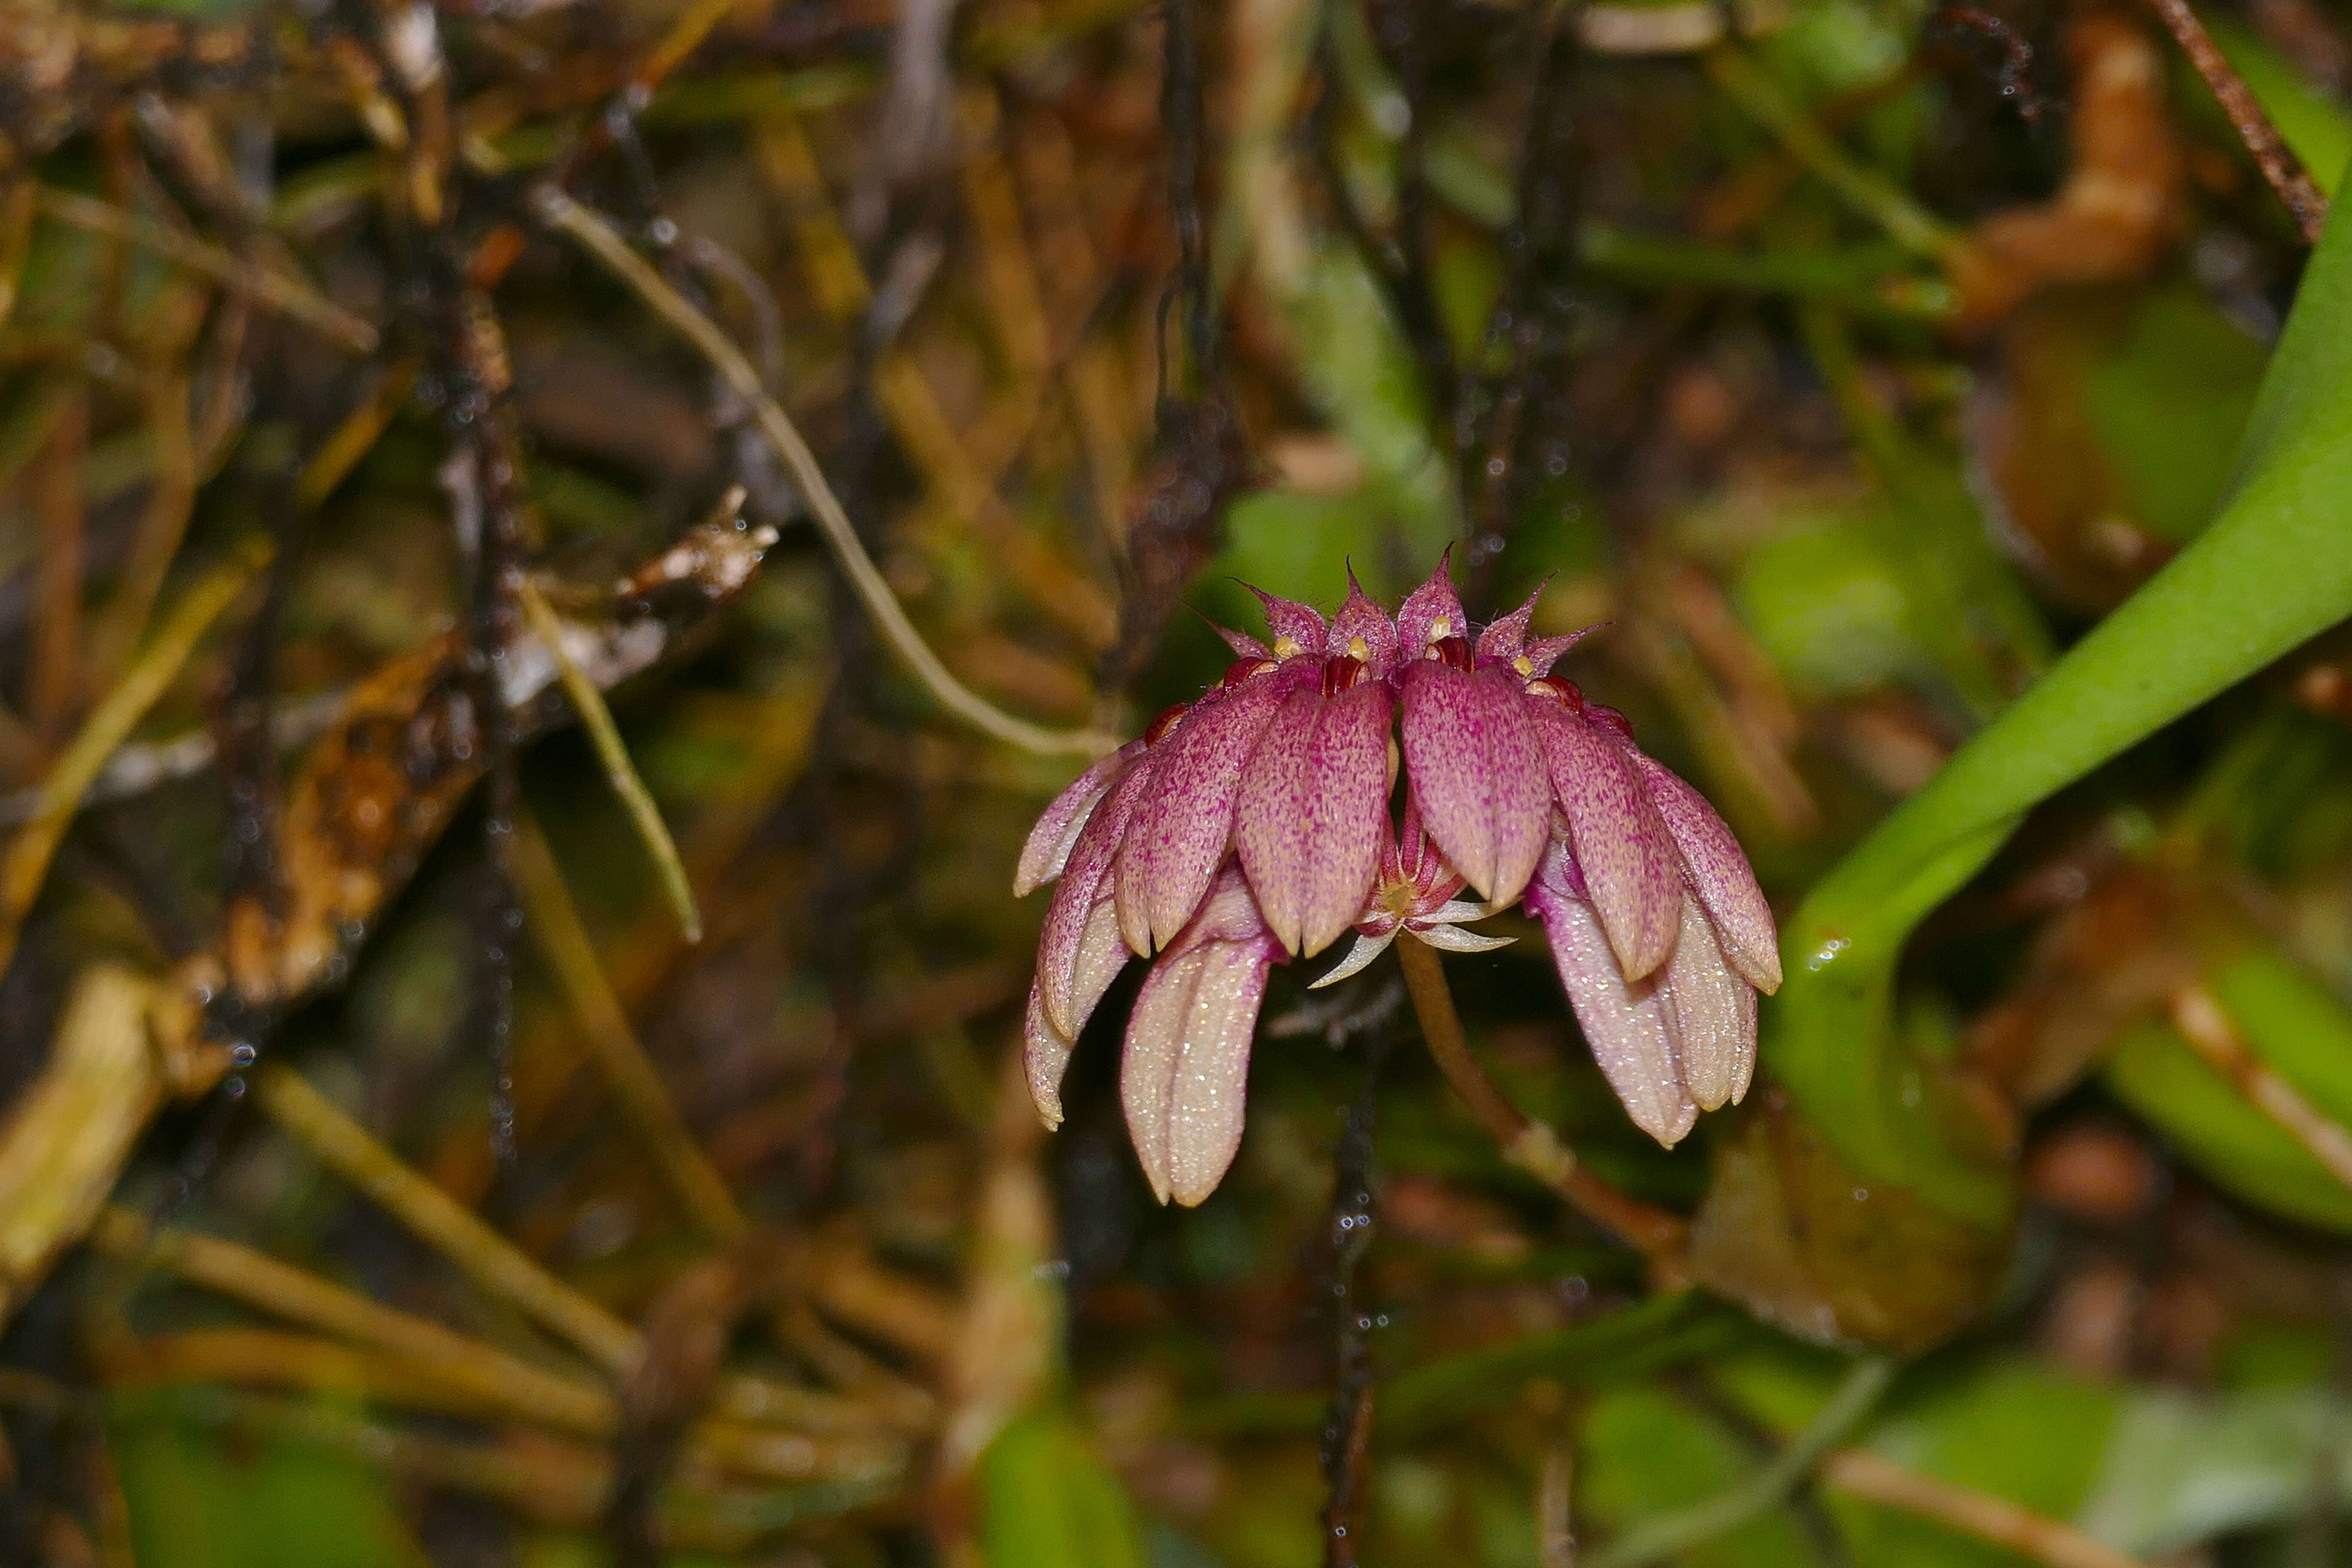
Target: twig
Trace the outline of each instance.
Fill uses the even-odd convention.
[[[662,1079],[646,1058],[603,970],[536,820],[526,811],[518,815],[509,853],[530,932],[553,969],[583,1031],[587,1049],[688,1215],[709,1236],[724,1240],[742,1235],[747,1223],[726,1185],[686,1127]]]
[[[754,413],[763,434],[791,471],[808,503],[823,535],[867,611],[902,661],[947,709],[984,732],[1028,751],[1047,754],[1099,755],[1119,744],[1117,737],[1095,731],[1053,731],[1008,715],[963,686],[926,645],[862,544],[814,457],[787,415],[767,392],[754,366],[715,323],[673,289],[602,217],[551,185],[541,185],[533,197],[542,220],[571,237],[699,351]]]
[[[2040,1515],[2001,1498],[1908,1470],[1875,1454],[1863,1450],[1844,1449],[1830,1454],[1821,1464],[1820,1476],[1825,1483],[1860,1498],[1934,1521],[1976,1538],[2023,1554],[2053,1568],[2146,1568],[2139,1560],[2063,1522]]]
[[[684,937],[690,943],[699,943],[703,927],[689,879],[657,805],[635,769],[601,692],[565,649],[563,626],[535,584],[526,576],[519,581],[517,592],[528,625],[551,655],[569,700],[589,735],[614,793],[625,808],[658,872],[663,889],[677,915]],[[740,505],[743,492],[739,486],[729,494],[724,510],[730,514]]]
[[[2329,208],[2329,199],[2316,186],[2246,85],[2209,35],[2187,0],[2148,0],[2151,5],[2214,95],[2255,163],[2294,219],[2307,245],[2318,244]]]
[[[1639,1568],[1665,1560],[1727,1531],[1778,1505],[1868,1413],[1892,1381],[1897,1364],[1889,1357],[1871,1354],[1857,1361],[1809,1426],[1750,1479],[1696,1505],[1640,1525],[1589,1559],[1589,1568]]]
[[[1506,1161],[1536,1179],[1646,1257],[1660,1275],[1679,1282],[1688,1226],[1678,1217],[1619,1192],[1586,1168],[1549,1126],[1527,1116],[1504,1097],[1473,1058],[1435,950],[1413,938],[1395,943],[1415,1013],[1430,1052],[1446,1079],[1500,1145]]]
[[[230,253],[159,222],[78,194],[44,185],[37,192],[37,204],[41,214],[56,221],[142,247],[312,328],[345,348],[362,355],[374,353],[380,337],[374,325],[321,296],[308,281],[289,278],[246,262]]]
[[[273,553],[268,541],[257,538],[245,542],[231,561],[213,570],[192,587],[76,734],[42,784],[37,809],[0,860],[0,972],[5,972],[13,956],[23,921],[37,895],[49,865],[83,795],[113,752],[171,685],[214,620],[231,605]]]
[[[625,1322],[560,1280],[383,1146],[290,1069],[274,1065],[257,1076],[258,1103],[273,1121],[488,1291],[519,1308],[617,1377],[631,1373],[643,1355],[642,1341]]]
[[[419,372],[418,363],[412,359],[399,361],[383,370],[366,398],[331,433],[303,467],[294,487],[297,503],[306,510],[318,509],[374,446],[413,390]]]
[[[2167,1006],[2172,1024],[2201,1058],[2228,1079],[2243,1097],[2286,1132],[2339,1182],[2352,1188],[2352,1130],[2330,1118],[2285,1079],[2271,1069],[2253,1054],[2226,1011],[2204,986],[2191,983],[2173,994]]]
[[[210,728],[201,728],[163,740],[122,745],[114,751],[80,795],[84,806],[128,798],[169,783],[202,773],[217,760],[217,737]],[[275,708],[270,717],[272,736],[281,749],[296,746],[325,731],[341,716],[348,700],[348,691],[338,689],[307,695]],[[0,796],[0,827],[28,821],[40,814],[43,791],[37,786]]]

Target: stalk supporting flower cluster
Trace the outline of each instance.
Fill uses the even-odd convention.
[[[1238,658],[1214,689],[1156,719],[1144,736],[1100,760],[1050,805],[1027,840],[1013,886],[1016,896],[1059,879],[1045,923],[1025,1026],[1029,1084],[1048,1125],[1060,1122],[1059,1086],[1078,1033],[1130,957],[1156,957],[1129,1020],[1120,1082],[1130,1136],[1157,1195],[1192,1205],[1213,1191],[1239,1146],[1248,1055],[1271,966],[1321,952],[1353,930],[1355,945],[1318,985],[1360,970],[1404,930],[1430,947],[1474,952],[1503,943],[1462,927],[1518,903],[1544,926],[1563,985],[1596,1059],[1637,1126],[1670,1146],[1706,1110],[1741,1098],[1755,1062],[1755,995],[1781,979],[1773,919],[1735,837],[1697,792],[1633,746],[1628,721],[1550,670],[1580,637],[1529,638],[1536,597],[1475,635],[1443,567],[1389,616],[1355,584],[1334,617],[1262,593],[1271,641],[1223,632]],[[1402,764],[1402,816],[1391,816]]]

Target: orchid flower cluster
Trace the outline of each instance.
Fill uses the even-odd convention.
[[[1049,805],[1027,840],[1014,881],[1016,896],[1059,878],[1044,925],[1025,1025],[1026,1077],[1047,1125],[1061,1121],[1060,1085],[1078,1034],[1129,958],[1155,958],[1129,1020],[1120,1080],[1126,1121],[1142,1166],[1159,1199],[1194,1205],[1214,1190],[1239,1147],[1251,1044],[1272,965],[1319,953],[1353,931],[1356,943],[1318,985],[1361,970],[1402,931],[1441,949],[1480,952],[1508,941],[1462,929],[1517,903],[1542,926],[1567,995],[1597,1061],[1635,1124],[1670,1147],[1707,1110],[1743,1097],[1755,1062],[1756,991],[1775,991],[1781,977],[1773,918],[1735,837],[1696,790],[1633,745],[1630,722],[1550,670],[1580,637],[1529,637],[1537,596],[1475,634],[1443,565],[1390,617],[1355,584],[1334,617],[1261,592],[1272,642],[1221,631],[1238,658],[1214,689],[1159,716],[1141,737],[1098,761]],[[1391,729],[1402,734],[1402,816],[1390,815],[1401,761]]]

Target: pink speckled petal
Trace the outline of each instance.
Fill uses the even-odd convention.
[[[1629,982],[1647,976],[1671,954],[1679,926],[1683,880],[1672,841],[1627,747],[1613,732],[1554,705],[1530,704],[1548,761],[1552,787],[1570,826],[1575,858],[1596,911]]]
[[[1264,606],[1273,641],[1278,644],[1286,638],[1297,644],[1299,651],[1314,653],[1323,647],[1328,628],[1323,617],[1310,606],[1267,594],[1245,584]]]
[[[1517,609],[1488,625],[1477,640],[1475,652],[1480,663],[1496,662],[1507,665],[1526,652],[1526,634],[1540,596],[1549,581],[1548,576]]]
[[[1375,679],[1384,679],[1398,662],[1398,634],[1393,621],[1363,591],[1350,567],[1349,574],[1349,593],[1326,636],[1325,651],[1329,658],[1353,657],[1363,662]]]
[[[1376,874],[1387,795],[1387,740],[1391,703],[1385,686],[1366,679],[1335,697],[1326,699],[1319,689],[1301,689],[1288,698],[1265,734],[1244,775],[1234,834],[1240,858],[1269,928],[1287,951],[1313,955],[1344,934],[1361,911]]]
[[[1783,977],[1774,918],[1736,837],[1706,799],[1691,785],[1637,749],[1628,749],[1675,845],[1687,881],[1701,900],[1727,957],[1749,984],[1769,994],[1777,990]]]
[[[1197,1205],[1215,1189],[1236,1152],[1243,1131],[1247,1065],[1268,971],[1280,951],[1261,923],[1243,880],[1228,873],[1205,902],[1198,918],[1155,963],[1136,1000],[1122,1060],[1121,1096],[1132,1142],[1152,1191],[1160,1201]]]
[[[1273,658],[1272,651],[1262,642],[1247,635],[1212,623],[1212,628],[1238,658],[1263,661]]]
[[[1244,765],[1280,704],[1286,683],[1272,679],[1254,680],[1203,700],[1159,752],[1152,793],[1137,809],[1117,871],[1120,922],[1130,945],[1141,955],[1173,940],[1206,895],[1231,842],[1236,799]]]
[[[1043,1121],[1049,1129],[1059,1128],[1064,1117],[1058,1091],[1073,1050],[1073,1040],[1055,1030],[1045,1016],[1039,984],[1033,982],[1025,1013],[1024,1029],[1024,1070],[1033,1100]]]
[[[1743,1097],[1752,1074],[1756,1053],[1754,990],[1726,961],[1713,928],[1695,899],[1685,897],[1675,951],[1655,986],[1674,1038],[1685,1091],[1702,1110],[1712,1110]]]
[[[1413,804],[1431,837],[1457,871],[1490,902],[1504,906],[1517,898],[1542,855],[1549,833],[1550,793],[1541,752],[1518,681],[1498,669],[1468,673],[1439,661],[1425,660],[1408,666],[1402,686],[1402,743]]]
[[[1013,884],[1014,897],[1021,897],[1062,875],[1078,837],[1089,816],[1117,780],[1145,751],[1142,741],[1132,742],[1098,760],[1055,798],[1034,826],[1022,852]]]
[[[1601,627],[1596,625],[1565,636],[1537,638],[1527,644],[1522,654],[1528,664],[1527,676],[1530,679],[1539,679],[1548,675],[1560,657]]]
[[[1467,616],[1450,581],[1450,547],[1433,575],[1406,597],[1396,616],[1402,658],[1409,662],[1423,658],[1432,644],[1446,637],[1467,637],[1469,627]]]
[[[1526,905],[1544,925],[1559,975],[1594,1058],[1634,1124],[1669,1148],[1689,1132],[1699,1109],[1685,1090],[1666,1017],[1654,984],[1643,983],[1628,988],[1610,943],[1591,906],[1569,895],[1552,860],[1565,853],[1557,847],[1526,893]]]
[[[1037,979],[1047,1021],[1066,1037],[1075,1038],[1079,1023],[1074,1009],[1074,986],[1080,949],[1087,937],[1098,898],[1112,890],[1112,868],[1139,802],[1150,786],[1158,760],[1148,753],[1120,777],[1081,831],[1050,902],[1040,936]]]
[[[1034,981],[1024,1026],[1024,1067],[1034,1098],[1048,1126],[1059,1126],[1062,1115],[1057,1090],[1076,1039],[1130,956],[1119,931],[1112,898],[1107,893],[1097,898],[1090,910],[1068,972],[1067,1030],[1058,1028],[1045,1009],[1045,975]]]

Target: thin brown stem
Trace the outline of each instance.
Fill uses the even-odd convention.
[[[1524,1114],[1503,1095],[1473,1058],[1436,951],[1407,934],[1395,943],[1415,1014],[1428,1048],[1450,1084],[1499,1143],[1507,1161],[1543,1184],[1591,1219],[1644,1254],[1660,1275],[1679,1283],[1688,1227],[1679,1217],[1619,1192],[1585,1167],[1549,1126]]]
[[[2315,246],[2320,238],[2330,203],[2317,187],[2245,84],[2208,33],[2187,0],[2148,0],[2163,23],[2210,89],[2262,172],[2295,220],[2306,242]]]
[[[2005,1499],[1909,1470],[1864,1449],[1843,1449],[1827,1456],[1819,1470],[1820,1479],[1841,1491],[1925,1518],[2057,1568],[2145,1568],[2140,1560],[2058,1521],[2031,1511]]]

